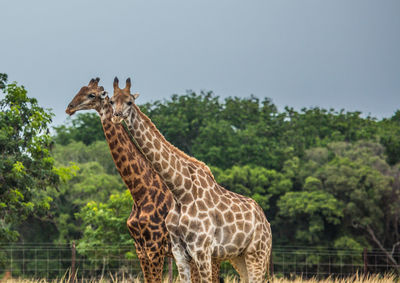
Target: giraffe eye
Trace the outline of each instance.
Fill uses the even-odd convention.
[[[114,103],[114,102],[110,100],[109,102],[112,106]]]
[[[91,98],[95,98],[95,95],[93,94],[89,94],[88,97]]]
[[[130,100],[128,103],[127,101],[127,105],[130,105],[128,106],[132,105],[132,103]]]

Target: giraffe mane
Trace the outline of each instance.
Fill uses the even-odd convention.
[[[153,131],[156,134],[157,138],[160,138],[162,142],[166,145],[173,151],[181,157],[186,159],[194,163],[199,166],[206,171],[215,182],[215,178],[210,169],[205,163],[195,158],[190,156],[181,150],[170,143],[157,128],[148,116],[144,114],[136,104],[133,104],[133,105],[138,113],[150,126]]]

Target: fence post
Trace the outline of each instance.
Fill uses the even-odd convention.
[[[71,265],[71,272],[70,283],[74,283],[75,282],[76,272],[75,264],[76,262],[76,250],[75,241],[73,241],[72,244],[72,248]]]
[[[171,283],[173,282],[173,272],[172,257],[168,257],[168,282]]]
[[[367,276],[368,269],[367,254],[367,248],[364,248],[363,253],[364,269],[364,276]]]

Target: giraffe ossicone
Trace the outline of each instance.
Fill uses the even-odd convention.
[[[252,199],[232,192],[222,187],[218,184],[209,168],[202,162],[186,154],[170,144],[146,115],[140,111],[139,107],[135,103],[136,96],[132,95],[129,88],[119,89],[118,80],[115,80],[112,101],[114,112],[113,122],[119,124],[123,119],[146,157],[163,179],[174,196],[175,202],[166,219],[166,223],[172,242],[172,249],[177,265],[181,282],[190,282],[190,275],[189,260],[194,260],[200,271],[201,282],[210,282],[212,272],[211,264],[212,260],[229,260],[240,275],[242,282],[262,282],[265,278],[265,273],[269,273],[269,268],[272,243],[272,235],[270,226],[261,207]]]

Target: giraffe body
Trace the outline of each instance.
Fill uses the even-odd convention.
[[[189,261],[192,259],[200,270],[201,282],[211,282],[212,272],[211,264],[212,260],[229,260],[239,273],[243,282],[262,282],[268,269],[272,245],[272,236],[270,226],[260,206],[253,200],[227,190],[217,184],[209,168],[203,163],[187,155],[170,144],[162,135],[148,117],[141,112],[134,102],[138,95],[131,95],[129,88],[119,89],[117,81],[114,85],[114,94],[111,100],[114,107],[114,113],[113,122],[118,124],[124,119],[130,131],[155,169],[162,177],[173,194],[175,201],[174,205],[171,209],[166,220],[172,243],[172,251],[177,263],[181,282],[189,282],[190,274]]]
[[[130,234],[134,240],[137,254],[142,268],[145,282],[162,282],[162,274],[165,256],[171,256],[168,252],[171,246],[169,237],[165,222],[168,213],[174,202],[172,195],[159,175],[155,172],[150,164],[132,141],[130,137],[121,124],[116,125],[111,122],[112,114],[112,108],[106,95],[103,88],[98,86],[99,79],[91,81],[88,86],[83,86],[68,106],[66,112],[71,115],[80,110],[94,109],[99,113],[105,136],[110,149],[111,155],[124,182],[130,191],[134,202],[131,213],[127,221],[127,226]],[[214,262],[214,282],[218,282],[219,268],[219,264]],[[196,268],[193,271],[193,282],[197,282],[198,272]],[[192,269],[195,267],[192,263]]]

